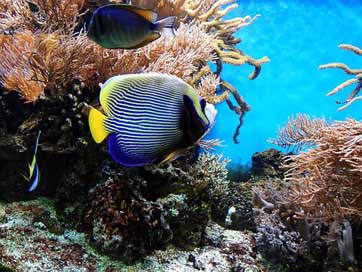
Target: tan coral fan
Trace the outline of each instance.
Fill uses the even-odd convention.
[[[336,121],[328,125],[323,125],[318,128],[313,125],[325,121],[316,119],[310,122],[310,118],[306,117],[305,124],[309,124],[312,137],[307,133],[305,138],[313,143],[316,147],[308,150],[297,155],[291,155],[286,162],[286,166],[288,170],[286,178],[289,184],[288,189],[288,195],[287,199],[290,203],[297,204],[304,212],[302,216],[312,219],[331,220],[336,219],[340,219],[346,216],[351,216],[358,220],[362,219],[362,149],[362,123],[353,119],[348,119],[345,121]],[[296,134],[295,142],[301,141],[300,135]]]

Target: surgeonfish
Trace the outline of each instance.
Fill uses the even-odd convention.
[[[35,145],[33,158],[31,164],[27,165],[29,166],[29,177],[23,177],[31,183],[31,185],[28,191],[30,192],[36,189],[40,179],[40,173],[36,159],[36,155],[41,131],[39,130],[36,141]]]
[[[109,49],[133,49],[141,47],[159,38],[163,34],[174,35],[174,24],[177,17],[171,16],[158,21],[157,20],[157,14],[151,10],[142,8],[128,4],[110,4],[98,8],[93,13],[87,28],[87,36],[92,40],[103,47]]]
[[[113,159],[120,164],[126,166],[139,166],[154,163],[162,163],[169,162],[184,154],[201,139],[212,126],[217,112],[213,105],[207,103],[203,98],[199,96],[196,90],[176,76],[158,73],[145,73],[114,76],[109,79],[101,86],[100,103],[106,115],[91,107],[88,118],[91,134],[96,143],[101,143],[108,135],[108,150]]]

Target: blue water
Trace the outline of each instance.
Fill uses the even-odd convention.
[[[248,27],[241,29],[236,36],[243,38],[239,48],[248,54],[256,58],[260,58],[266,55],[271,59],[270,63],[264,64],[261,73],[257,79],[249,80],[247,76],[252,71],[252,67],[245,65],[241,67],[228,65],[224,67],[222,74],[223,79],[233,84],[253,109],[245,115],[239,138],[241,144],[234,144],[232,138],[235,128],[238,123],[238,117],[228,109],[226,104],[219,105],[217,123],[208,137],[222,139],[225,146],[216,150],[232,159],[233,163],[249,164],[253,153],[275,146],[266,141],[276,136],[278,125],[282,126],[289,116],[299,113],[307,113],[313,116],[330,118],[334,120],[343,120],[347,117],[362,119],[362,102],[358,102],[343,111],[337,111],[336,100],[345,100],[354,87],[343,89],[339,95],[329,97],[325,94],[347,79],[352,77],[337,69],[318,70],[319,65],[331,62],[342,62],[353,68],[362,68],[362,57],[356,55],[351,52],[339,49],[338,45],[342,43],[349,43],[362,48],[362,1],[313,1],[297,0],[271,1],[254,0],[252,1],[239,1],[239,8],[231,13],[229,17],[262,14],[260,18]]]

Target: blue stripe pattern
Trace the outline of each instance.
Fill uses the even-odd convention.
[[[105,122],[105,128],[110,132],[116,135],[109,138],[109,143],[110,153],[115,160],[125,165],[141,165],[156,159],[159,155],[169,151],[172,151],[185,145],[183,128],[184,114],[183,96],[189,86],[178,78],[173,76],[167,76],[155,73],[151,73],[144,75],[136,75],[116,77],[105,84],[114,83],[113,88],[106,97],[104,102],[109,111],[109,116]],[[115,79],[117,82],[110,82]]]

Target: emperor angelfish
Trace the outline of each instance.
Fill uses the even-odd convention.
[[[123,4],[110,4],[98,8],[92,15],[87,31],[87,36],[95,42],[105,48],[112,49],[133,49],[141,47],[159,38],[162,33],[174,35],[173,29],[176,17],[172,16],[157,21],[157,14],[151,10],[138,7],[133,5]]]
[[[108,135],[108,150],[114,160],[125,166],[139,166],[154,163],[162,163],[171,161],[186,153],[190,147],[198,143],[201,139],[212,126],[217,112],[213,105],[209,104],[199,96],[196,90],[176,76],[158,73],[145,73],[114,76],[109,79],[102,85],[100,95],[100,103],[106,115],[91,107],[89,114],[89,125],[92,136],[96,143],[102,142]]]

